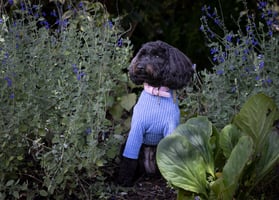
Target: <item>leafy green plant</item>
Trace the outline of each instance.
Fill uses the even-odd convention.
[[[41,5],[31,5],[27,3],[18,4],[13,7],[14,16],[0,15],[0,105],[0,198],[20,198],[26,196],[31,199],[35,197],[44,196],[52,197],[56,199],[74,198],[81,199],[90,199],[104,196],[104,173],[110,173],[103,168],[118,154],[121,135],[113,132],[114,123],[107,118],[107,113],[120,100],[127,95],[127,86],[128,78],[123,71],[128,65],[131,54],[131,45],[129,40],[122,37],[123,31],[119,25],[119,19],[110,19],[106,9],[99,3],[80,2],[76,7],[69,7],[67,11],[62,10],[63,5],[57,2],[57,8],[51,12],[56,23],[51,24],[41,10]]]
[[[229,29],[225,23],[223,14],[221,1],[218,1],[221,9],[213,8],[209,5],[202,6],[203,15],[201,18],[201,25],[200,29],[204,34],[208,48],[209,46],[213,68],[207,66],[206,70],[199,72],[202,83],[197,93],[197,88],[188,91],[189,97],[183,100],[183,111],[186,113],[192,113],[191,109],[193,105],[200,104],[199,108],[196,113],[199,114],[206,114],[217,128],[222,128],[225,124],[229,123],[232,118],[239,110],[241,106],[251,95],[262,92],[274,99],[277,105],[279,104],[278,58],[279,52],[279,36],[278,19],[276,9],[277,4],[273,1],[258,1],[258,7],[256,11],[249,9],[247,2],[244,0],[238,4],[242,4],[243,9],[239,11],[239,16],[231,16],[230,25]]]
[[[225,200],[238,199],[248,199],[251,191],[273,168],[279,162],[279,152],[278,148],[279,140],[279,135],[273,128],[273,123],[279,119],[279,111],[273,99],[261,93],[249,98],[240,111],[234,118],[231,124],[226,125],[219,133],[206,116],[200,116],[190,119],[185,123],[177,127],[174,133],[163,139],[159,144],[157,150],[157,160],[158,166],[162,174],[168,182],[178,190],[178,194],[177,199],[221,199]]]

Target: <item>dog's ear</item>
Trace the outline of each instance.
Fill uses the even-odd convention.
[[[143,84],[144,80],[145,79],[139,78],[141,77],[136,76],[133,70],[135,69],[134,65],[136,65],[137,58],[138,54],[132,59],[130,66],[129,67],[129,76],[132,81],[133,82],[137,85],[139,85]]]
[[[166,74],[165,81],[164,85],[165,85],[172,89],[180,89],[188,84],[190,81],[194,71],[192,67],[192,63],[191,61],[186,55],[176,48],[172,47],[171,46],[168,50],[169,56],[169,63],[167,71],[163,74]]]

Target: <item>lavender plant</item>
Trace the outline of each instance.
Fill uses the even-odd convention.
[[[202,7],[203,15],[201,18],[201,30],[204,34],[211,54],[213,67],[200,73],[203,77],[202,95],[204,99],[204,105],[206,113],[212,121],[218,128],[222,127],[230,121],[232,116],[238,112],[241,105],[246,101],[248,97],[259,92],[263,92],[274,99],[277,104],[279,104],[279,83],[278,79],[279,75],[279,68],[278,64],[279,58],[279,35],[277,5],[272,1],[258,1],[258,9],[254,12],[249,10],[246,0],[242,1],[245,10],[241,11],[238,19],[230,18],[239,29],[233,30],[228,29],[221,14],[219,15],[217,9],[206,5]],[[221,1],[218,1],[221,8]]]
[[[131,50],[130,41],[122,37],[123,31],[119,25],[119,19],[111,19],[102,4],[96,3],[82,2],[76,6],[69,7],[63,12],[61,3],[57,3],[57,8],[51,12],[52,18],[56,19],[55,24],[50,24],[45,13],[41,11],[41,6],[22,3],[13,6],[15,16],[9,16],[4,14],[0,16],[0,123],[0,199],[13,198],[19,199],[26,195],[29,199],[41,196],[53,197],[57,199],[73,198],[82,199],[90,199],[103,195],[103,184],[104,179],[102,167],[118,153],[119,136],[110,131],[114,125],[105,117],[109,107],[113,105],[116,98],[126,94],[125,88],[128,80],[122,70],[128,66]]]

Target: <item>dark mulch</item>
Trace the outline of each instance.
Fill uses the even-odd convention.
[[[176,200],[176,191],[167,184],[165,179],[161,176],[151,177],[142,176],[142,177],[138,179],[134,186],[130,188],[120,188],[117,193],[108,200]],[[279,166],[277,166],[277,170],[273,173],[264,181],[257,186],[254,190],[251,195],[251,199],[256,200],[279,200],[279,178],[278,174]]]
[[[135,183],[134,187],[128,188],[122,188],[123,190],[120,189],[118,193],[113,197],[110,198],[110,200],[176,200],[176,194],[175,190],[168,186],[165,180],[161,177],[142,177]]]

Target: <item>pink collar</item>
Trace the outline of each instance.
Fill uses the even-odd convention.
[[[170,89],[167,87],[162,86],[158,87],[154,87],[148,84],[149,83],[145,83],[143,84],[144,86],[144,90],[148,93],[155,96],[167,97],[171,97]]]

